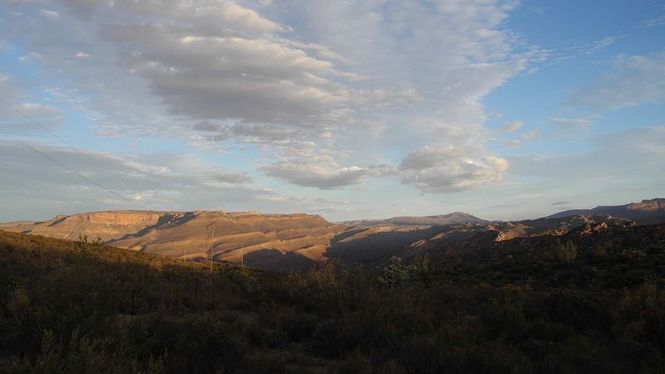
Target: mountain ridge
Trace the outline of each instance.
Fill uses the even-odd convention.
[[[346,221],[342,223],[352,226],[379,226],[383,225],[410,226],[438,226],[452,224],[466,224],[470,223],[475,224],[486,223],[491,222],[464,212],[453,212],[447,214],[423,216],[397,216],[385,219],[366,219]]]
[[[656,198],[652,199],[645,199],[638,203],[630,203],[622,205],[609,206],[599,206],[589,209],[576,209],[563,211],[550,215],[544,218],[563,218],[581,215],[605,215],[614,217],[630,219],[634,220],[640,224],[653,224],[665,221],[665,198]]]
[[[99,240],[109,245],[130,250],[156,254],[196,261],[212,259],[216,261],[242,263],[252,267],[274,271],[304,270],[318,263],[333,260],[348,264],[378,265],[395,256],[407,258],[421,254],[490,250],[500,243],[520,238],[561,237],[574,230],[596,230],[640,224],[665,223],[665,199],[653,199],[619,206],[605,206],[587,210],[565,211],[545,218],[517,221],[489,221],[461,212],[421,217],[401,216],[380,220],[363,220],[332,223],[320,216],[301,213],[289,214],[261,214],[256,212],[198,211],[145,211],[129,210],[88,212],[70,215],[59,215],[48,221],[30,222],[25,221],[0,224],[0,230],[72,240],[86,237],[91,240]]]

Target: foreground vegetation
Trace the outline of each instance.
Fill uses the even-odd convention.
[[[0,232],[0,371],[58,373],[260,372],[419,373],[513,373],[665,372],[665,246],[661,243],[644,243],[636,248],[586,247],[570,242],[532,257],[507,255],[489,263],[451,258],[441,261],[420,257],[408,264],[394,263],[377,272],[326,264],[304,274],[274,275],[229,265],[190,263],[109,248],[96,243],[71,242]]]

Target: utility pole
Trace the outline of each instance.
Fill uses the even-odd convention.
[[[241,260],[240,262],[242,267],[244,267],[244,240],[241,239],[241,247],[240,251],[241,255]],[[236,225],[236,227],[238,223],[237,221],[237,217],[233,217],[234,222]]]
[[[64,239],[68,239],[83,223],[83,221],[81,221],[73,228],[69,234],[64,237]]]
[[[214,229],[213,225],[217,222],[215,221],[206,226],[207,229],[210,230],[209,245],[209,255],[210,267],[210,271],[212,271],[213,263],[213,253]]]

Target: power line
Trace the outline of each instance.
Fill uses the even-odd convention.
[[[213,261],[213,257],[214,237],[214,226],[216,223],[216,221],[214,221],[208,225],[207,224],[206,229],[210,230],[209,249],[210,270],[211,271],[212,271]]]
[[[8,102],[0,97],[0,102],[26,119],[31,123],[36,125],[68,147],[75,152],[89,160],[93,164],[101,169],[105,168],[101,164],[91,157],[88,153],[83,151],[75,146],[69,141],[65,139],[35,119],[16,106]],[[214,178],[214,173],[210,172],[204,175],[189,175],[190,178]],[[154,175],[149,174],[142,170],[137,168],[132,168],[138,173],[148,177],[154,177]],[[122,182],[122,177],[118,179]]]
[[[82,151],[38,121],[30,116],[19,108],[11,104],[2,98],[0,96],[0,102],[9,108],[13,110],[26,119],[31,123],[36,125],[42,129],[80,155],[86,158],[101,170],[105,168],[86,153]],[[138,203],[133,199],[128,198],[105,187],[99,184],[87,177],[52,158],[28,143],[20,140],[14,140],[31,149],[45,158],[53,162],[84,179],[95,186],[119,198],[145,210],[150,210]],[[3,134],[11,141],[11,137],[7,135],[6,128]]]
[[[68,147],[75,152],[87,159],[96,166],[102,169],[105,167],[91,157],[88,153],[83,151],[75,146],[69,141],[65,139],[35,119],[16,106],[8,102],[0,97],[0,102],[26,119],[31,123],[36,125]],[[205,175],[189,175],[189,177],[198,178],[209,178],[214,177],[214,174],[209,172]],[[154,177],[154,175],[149,174],[144,171],[137,168],[132,168],[138,173],[148,177]]]
[[[31,117],[26,113],[16,106],[9,103],[7,101],[0,97],[0,102],[20,115],[26,119],[31,123],[36,125],[46,132],[47,132],[52,136],[57,139],[62,143],[66,145],[72,149],[72,150],[86,158],[98,167],[102,166],[95,160],[86,153],[74,146],[68,141],[60,136],[56,133],[35,119]]]
[[[47,160],[76,175],[90,184],[116,197],[139,207],[144,210],[151,210],[133,200],[107,188],[75,170],[69,167],[63,163],[53,158],[44,152],[24,141],[17,139],[12,139],[11,135],[4,129],[0,129],[0,133],[6,137],[10,141],[16,142],[31,150]]]
[[[84,157],[102,171],[106,167],[102,165],[87,153],[76,147],[71,143],[29,115],[18,107],[8,102],[0,96],[0,103],[14,111],[31,123],[36,125],[68,147],[76,153]],[[134,200],[128,198],[108,189],[93,181],[89,178],[68,167],[35,148],[26,142],[22,142],[23,145],[31,149],[35,152],[73,173],[86,180],[90,183],[103,190],[135,205],[145,210],[150,210],[139,204]],[[149,174],[138,168],[132,168],[139,174],[152,178],[154,175]],[[199,178],[211,178],[211,172],[206,175],[191,175],[188,177]],[[121,177],[117,178],[126,188],[126,185]],[[12,142],[11,136],[5,132],[5,136]],[[19,139],[15,141],[21,142]]]

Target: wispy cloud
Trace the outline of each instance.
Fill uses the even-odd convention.
[[[588,117],[576,118],[553,117],[549,120],[555,124],[567,128],[581,128],[589,126],[593,123],[593,118]]]
[[[537,130],[529,130],[531,131],[524,132],[519,138],[515,138],[502,141],[502,144],[507,147],[514,148],[522,146],[524,143],[532,141],[538,139],[540,136],[540,132]]]
[[[570,201],[556,201],[554,202],[550,205],[558,207],[559,206],[564,206],[572,204],[572,202]]]
[[[661,6],[661,14],[658,15],[652,18],[648,19],[643,22],[642,22],[640,26],[646,28],[653,28],[658,27],[665,26],[665,6]]]
[[[639,105],[645,103],[659,103],[665,99],[665,51],[648,55],[621,56],[614,59],[611,64],[611,71],[584,88],[573,94],[569,101],[570,105],[586,107],[599,110],[612,110]]]
[[[518,120],[500,126],[500,130],[504,132],[512,132],[516,131],[522,127],[524,123],[521,121],[516,121]]]

